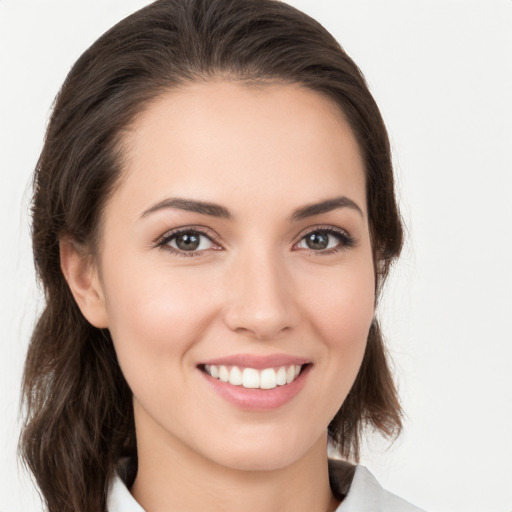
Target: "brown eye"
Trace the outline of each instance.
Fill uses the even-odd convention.
[[[209,237],[201,232],[191,230],[193,231],[183,231],[178,233],[170,234],[166,237],[160,245],[162,246],[166,246],[176,252],[189,253],[199,252],[214,248],[215,245]]]
[[[323,232],[314,232],[307,235],[304,240],[308,248],[314,250],[323,250],[329,247],[329,240],[330,234]]]
[[[350,235],[344,231],[336,228],[320,229],[310,232],[304,236],[297,245],[297,249],[306,249],[311,251],[329,253],[340,249],[352,247],[354,246],[354,239],[350,237]]]
[[[176,237],[175,240],[176,248],[186,251],[190,251],[198,249],[200,245],[200,237],[202,236],[195,233],[185,233]]]

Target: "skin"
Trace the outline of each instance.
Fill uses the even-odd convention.
[[[61,242],[62,267],[80,308],[92,324],[110,329],[123,373],[133,392],[140,469],[131,492],[147,512],[180,511],[333,510],[337,505],[328,486],[326,426],[342,404],[358,372],[374,312],[374,274],[366,205],[364,168],[357,143],[342,113],[325,96],[296,85],[271,84],[257,87],[221,80],[196,83],[160,96],[136,119],[124,138],[126,160],[123,180],[105,209],[99,250],[92,264],[70,241]],[[198,366],[202,361],[241,353],[254,355],[283,354],[306,358],[311,364],[302,390],[283,406],[267,411],[244,410],[215,393]],[[171,251],[168,244],[158,245],[164,235],[181,227],[205,229],[206,235],[192,257]],[[164,200],[177,197],[219,204],[231,213],[230,219],[161,205]],[[298,208],[341,196],[348,198],[359,208],[343,206],[299,219],[291,217]],[[352,247],[337,236],[329,235],[330,250],[309,249],[304,236],[328,227],[343,231],[353,239]]]

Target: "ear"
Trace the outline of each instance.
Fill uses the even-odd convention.
[[[60,249],[60,262],[62,271],[76,302],[85,318],[94,326],[100,328],[104,328],[108,327],[108,318],[103,291],[99,277],[97,266],[89,254],[74,241],[67,239],[61,239],[59,243]]]

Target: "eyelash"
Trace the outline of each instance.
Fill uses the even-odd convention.
[[[328,234],[337,238],[339,243],[336,246],[329,249],[320,250],[306,249],[310,254],[322,256],[333,254],[354,247],[357,241],[345,231],[345,230],[331,226],[316,226],[302,235],[299,241],[296,245],[306,238],[308,236],[314,233]]]
[[[198,234],[207,238],[214,244],[220,246],[215,235],[209,231],[206,230],[199,227],[187,227],[174,230],[165,234],[156,241],[156,246],[178,256],[185,257],[195,257],[200,256],[203,251],[184,251],[174,248],[169,245],[172,240],[183,234]]]
[[[209,231],[198,227],[187,227],[174,230],[165,234],[156,241],[155,246],[166,250],[171,253],[181,257],[197,257],[202,255],[200,254],[206,250],[185,251],[173,248],[168,244],[182,234],[198,234],[205,237],[218,246],[219,246],[218,237]],[[333,236],[338,239],[339,243],[333,248],[321,250],[304,249],[299,250],[305,250],[314,255],[328,255],[336,253],[342,250],[351,248],[355,246],[355,239],[344,230],[330,226],[316,226],[301,236],[299,240],[294,246],[298,244],[313,233],[321,233]]]

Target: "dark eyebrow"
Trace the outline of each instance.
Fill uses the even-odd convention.
[[[179,198],[167,198],[157,203],[144,212],[141,217],[145,217],[158,210],[169,208],[175,208],[183,210],[226,219],[232,219],[231,213],[224,207],[217,204],[201,201]],[[292,221],[298,221],[316,215],[329,212],[336,209],[347,207],[356,211],[363,217],[362,209],[352,200],[345,196],[339,197],[304,206],[294,211],[291,217]]]
[[[154,212],[166,208],[175,208],[183,210],[221,218],[231,219],[233,217],[228,210],[222,206],[212,203],[188,199],[176,198],[167,198],[157,203],[144,212],[141,217],[145,217]]]
[[[292,221],[298,221],[316,215],[329,212],[339,208],[350,208],[358,212],[363,217],[362,209],[352,200],[345,196],[338,197],[326,200],[316,203],[304,206],[294,211],[292,215]]]

